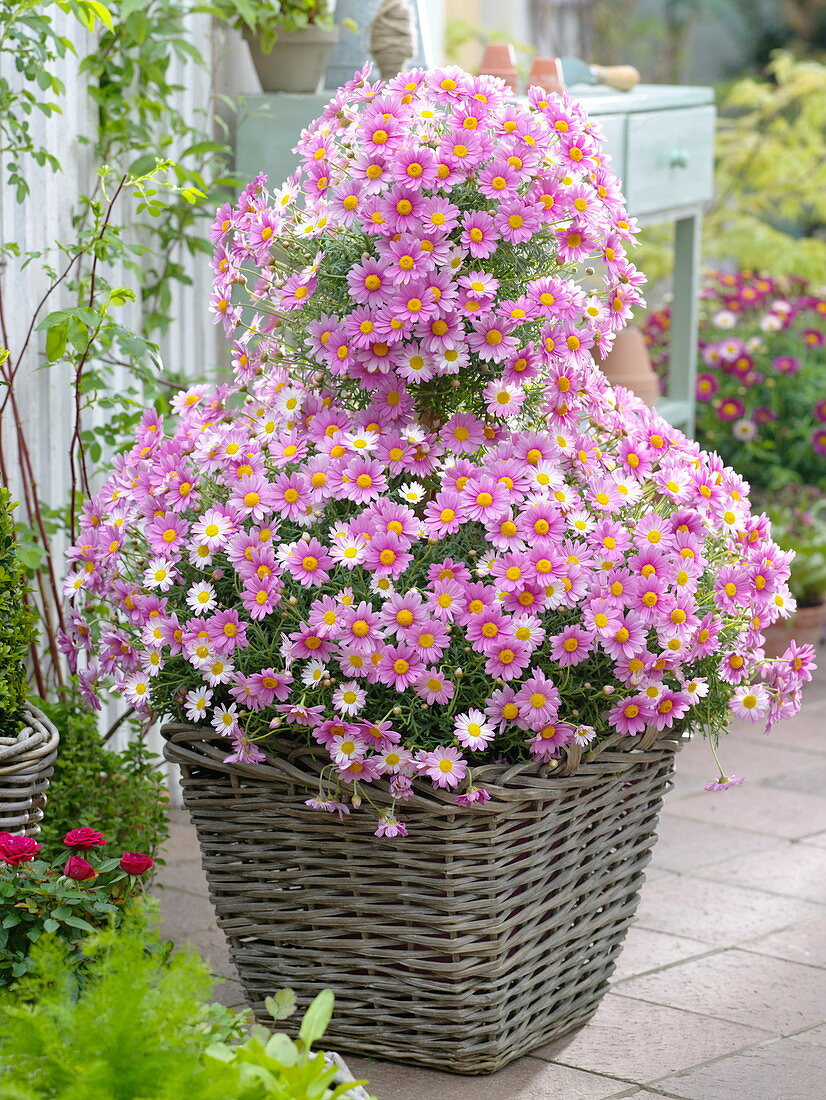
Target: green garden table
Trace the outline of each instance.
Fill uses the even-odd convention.
[[[642,226],[665,221],[674,225],[675,251],[669,376],[666,392],[656,407],[664,417],[690,434],[694,425],[698,289],[702,208],[712,195],[715,112],[713,90],[709,87],[642,85],[625,94],[608,88],[579,86],[569,89],[605,132],[612,164],[622,180],[630,215],[637,218]],[[292,172],[296,160],[291,152],[301,130],[319,113],[330,97],[328,93],[319,95],[272,94],[247,96],[240,102],[236,138],[236,170],[246,179],[263,170],[275,186]]]

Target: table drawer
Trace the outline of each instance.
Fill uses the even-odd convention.
[[[637,215],[693,204],[707,200],[712,196],[713,180],[713,152],[715,125],[715,110],[713,105],[693,108],[646,113],[633,113],[628,116],[624,188],[630,214]]]

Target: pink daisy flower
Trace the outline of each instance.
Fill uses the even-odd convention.
[[[607,713],[607,721],[618,733],[632,735],[636,735],[645,729],[651,717],[650,706],[650,701],[645,695],[639,694],[621,700]]]
[[[430,779],[436,787],[445,788],[455,788],[465,777],[467,773],[467,765],[459,750],[453,747],[440,747],[428,752],[421,752],[418,756],[419,770]]]
[[[560,699],[559,692],[552,680],[539,670],[527,679],[517,691],[513,701],[519,708],[519,718],[516,723],[522,728],[537,731],[555,719],[559,707]]]
[[[402,691],[418,680],[424,670],[424,663],[412,647],[403,643],[385,647],[377,667],[377,674],[381,682],[393,687],[398,691]]]
[[[285,560],[284,564],[289,573],[304,587],[317,587],[329,581],[329,570],[334,564],[325,546],[315,538],[303,539],[296,543]]]

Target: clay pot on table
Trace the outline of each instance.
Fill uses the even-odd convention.
[[[655,405],[660,396],[660,387],[658,378],[653,368],[641,328],[634,325],[630,325],[618,332],[612,348],[606,359],[601,360],[595,356],[595,361],[612,386],[622,386],[636,394],[651,408]]]
[[[515,89],[517,84],[517,77],[515,53],[512,44],[499,44],[489,43],[485,49],[479,69],[479,75],[490,75],[503,79],[509,85],[511,89]]]
[[[817,646],[823,634],[826,623],[826,602],[815,605],[799,607],[790,619],[777,621],[764,631],[766,657],[780,657],[793,639],[799,645],[809,644]]]

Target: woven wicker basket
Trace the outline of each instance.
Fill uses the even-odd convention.
[[[39,832],[39,823],[42,819],[49,780],[53,772],[59,738],[58,732],[42,712],[29,703],[24,706],[23,726],[16,738],[0,737],[0,832],[13,832],[32,836]]]
[[[490,1073],[528,1051],[583,1024],[598,1006],[635,910],[663,796],[669,787],[678,741],[652,735],[623,742],[631,751],[607,747],[594,760],[582,761],[576,747],[551,774],[545,766],[483,767],[473,776],[493,797],[480,808],[462,809],[447,795],[421,783],[402,811],[411,835],[393,840],[375,838],[369,815],[355,813],[344,820],[307,808],[305,799],[317,793],[321,759],[311,748],[255,766],[223,763],[227,748],[210,729],[175,724],[165,727],[166,757],[182,767],[185,802],[198,833],[211,898],[249,1002],[259,1020],[267,1021],[264,999],[280,987],[291,986],[304,1004],[325,984],[335,990],[336,1010],[326,1038],[334,1048],[468,1074]]]

